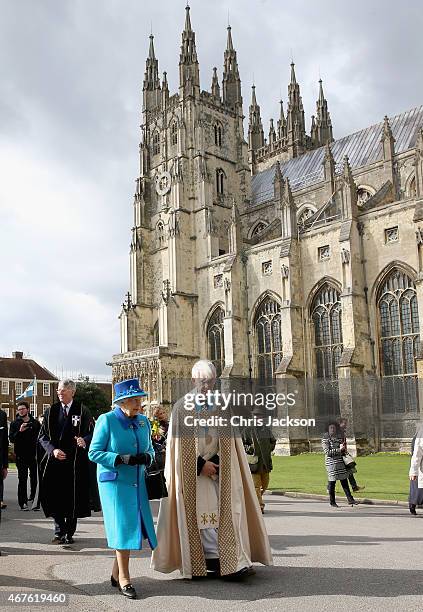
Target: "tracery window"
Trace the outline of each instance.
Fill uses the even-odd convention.
[[[210,318],[207,329],[207,334],[209,349],[209,359],[212,361],[216,368],[217,376],[220,376],[223,370],[225,364],[224,341],[224,312],[223,308],[219,306],[214,311]]]
[[[178,141],[178,128],[177,123],[175,120],[171,125],[171,145],[176,145]]]
[[[327,283],[325,283],[314,298],[311,309],[311,318],[314,330],[314,350],[316,373],[316,393],[317,413],[321,415],[336,415],[339,409],[339,395],[337,367],[340,361],[343,348],[341,314],[342,314],[339,293],[336,289]]]
[[[256,343],[255,348],[256,375],[260,382],[271,382],[282,359],[281,315],[281,308],[279,302],[267,296],[260,305],[256,314],[254,326]]]
[[[153,134],[153,155],[159,154],[160,152],[160,135],[158,131],[155,131]]]
[[[214,127],[214,135],[215,145],[221,147],[222,145],[222,128],[219,124],[215,124]]]
[[[377,302],[379,317],[380,356],[382,384],[382,399],[383,413],[400,413],[417,411],[418,407],[416,358],[419,350],[419,316],[415,284],[407,274],[395,268],[385,279],[378,293]]]

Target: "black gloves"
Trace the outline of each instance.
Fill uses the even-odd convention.
[[[138,453],[140,454],[130,456],[128,461],[128,465],[144,465],[148,466],[151,462],[151,458],[149,454],[147,453]]]
[[[151,456],[147,453],[140,453],[136,455],[118,455],[115,461],[115,466],[122,464],[125,464],[133,466],[138,465],[144,465],[149,466],[151,462]]]

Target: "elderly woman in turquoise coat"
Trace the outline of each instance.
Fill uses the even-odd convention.
[[[151,439],[151,429],[147,417],[139,413],[141,409],[141,398],[147,395],[139,386],[138,379],[130,379],[115,384],[115,396],[113,410],[101,415],[97,420],[89,452],[89,459],[97,464],[97,477],[108,547],[117,550],[111,577],[111,585],[117,587],[124,596],[134,599],[138,596],[131,582],[129,572],[130,550],[141,549],[143,539],[147,539],[152,550],[157,544],[152,515],[148,498],[145,480],[145,469],[155,457]]]

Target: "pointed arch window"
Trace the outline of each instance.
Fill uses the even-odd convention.
[[[223,131],[221,125],[217,124],[215,124],[214,127],[214,135],[215,145],[221,147],[222,145],[222,137]]]
[[[162,221],[158,221],[157,225],[156,226],[156,233],[157,247],[160,248],[165,245],[165,237],[164,224]]]
[[[256,363],[256,375],[261,383],[271,382],[275,376],[275,372],[280,364],[282,357],[281,316],[281,308],[279,303],[271,297],[266,297],[259,306],[254,320]]]
[[[178,141],[178,129],[177,122],[175,121],[173,121],[171,125],[171,145],[176,145]]]
[[[394,268],[384,280],[378,292],[377,301],[379,320],[379,343],[382,389],[382,406],[383,412],[392,414],[418,411],[418,399],[416,358],[419,352],[419,316],[415,284],[409,276],[398,268]]]
[[[224,171],[220,168],[219,167],[216,171],[216,190],[218,195],[223,195],[224,193],[224,180],[225,176]]]
[[[153,155],[156,155],[160,153],[160,135],[158,131],[155,131],[153,134]]]
[[[225,363],[224,340],[224,309],[220,306],[215,309],[210,318],[207,328],[207,333],[209,352],[209,359],[212,361],[216,368],[217,376],[220,376],[223,370]]]
[[[340,361],[343,349],[342,328],[341,317],[342,313],[339,292],[326,282],[314,298],[311,308],[311,318],[314,335],[314,352],[316,375],[316,403],[317,413],[321,415],[336,415],[339,410],[339,392],[337,367]]]

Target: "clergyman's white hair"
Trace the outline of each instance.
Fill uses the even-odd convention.
[[[203,379],[207,380],[216,379],[217,375],[215,366],[211,361],[207,360],[198,360],[194,365],[192,369],[192,379]]]
[[[59,385],[57,386],[61,386],[73,390],[71,391],[76,391],[76,383],[71,379],[63,379],[59,381]]]

